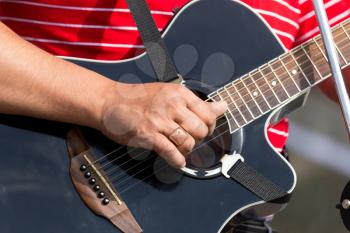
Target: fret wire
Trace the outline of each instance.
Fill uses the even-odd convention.
[[[235,85],[233,85],[234,88],[238,94],[241,99],[243,103],[246,107],[250,113],[253,119],[255,119],[254,114],[253,114],[248,106],[240,93]],[[236,83],[241,80],[238,79],[234,81],[236,82]]]
[[[265,78],[264,75],[263,78]],[[267,81],[268,85],[270,84],[268,83]],[[271,90],[273,90],[272,88]],[[266,80],[265,79],[265,81],[266,81]],[[274,92],[274,94],[275,94],[275,93]]]
[[[316,41],[314,37],[312,40],[314,41],[317,47],[321,52],[326,61],[328,62],[328,59],[319,45],[317,41],[317,39]]]
[[[328,59],[319,45],[317,41],[318,40],[322,40],[320,36],[316,41],[314,37],[312,40],[314,43],[310,45],[309,46],[309,56],[312,57],[315,64],[321,74],[321,78],[322,78],[330,72],[330,67],[328,63]],[[321,58],[321,62],[320,64],[316,64],[318,63],[314,61],[319,59],[316,59],[320,56]]]
[[[265,80],[265,76],[263,76],[263,77],[265,81],[265,83],[266,81],[270,87],[270,85],[269,84],[270,83]],[[273,89],[271,89],[274,95],[276,95]],[[261,75],[263,75],[261,72],[260,70]],[[318,61],[317,59],[316,64]],[[271,74],[273,73],[271,72],[270,72]],[[307,78],[306,80],[308,81]],[[297,62],[296,64],[298,64]],[[272,70],[272,69],[271,68],[271,70]],[[293,85],[294,87],[294,84]],[[277,98],[277,100],[278,100],[278,99]]]
[[[271,65],[269,61],[268,63],[267,63],[271,70],[273,75],[275,76],[278,81],[281,85],[284,90],[289,98],[291,97],[280,80],[279,79]]]
[[[233,103],[235,107],[238,111],[240,115],[241,115],[243,120],[246,121],[244,118],[244,117],[240,110],[235,102],[232,98],[232,97],[228,91],[227,90],[225,85],[224,88],[224,89],[231,100],[231,103]],[[231,111],[229,106],[228,109],[230,112],[234,120],[239,127],[241,127],[241,123],[236,120],[233,113]]]
[[[252,81],[252,82],[255,86],[257,90],[258,90],[260,94],[263,98],[267,104],[271,111],[272,108],[267,100],[263,94],[253,78],[252,77],[250,72],[248,75],[248,76]]]
[[[294,56],[292,56],[293,59],[297,65],[298,66],[300,67],[298,62],[296,61]],[[314,65],[318,63],[319,60],[318,59],[315,61],[313,61]],[[306,76],[305,71],[304,73],[303,69],[300,69],[304,76]],[[307,82],[311,85],[310,81],[306,78]],[[304,54],[303,52],[304,56],[306,56],[305,52]],[[266,79],[265,76],[264,78]]]
[[[260,67],[258,70],[260,74],[263,79],[262,80],[267,83],[270,88],[269,90],[271,90],[271,91],[275,97],[277,97],[275,92],[273,88],[271,88],[271,87],[268,81],[267,81],[265,76],[260,69]],[[296,60],[292,52],[291,54],[293,59],[295,63],[298,67],[300,67],[299,63]],[[300,70],[304,76],[306,76],[305,71],[304,73],[303,69],[300,69]],[[345,46],[349,46],[349,44],[347,44],[341,47],[342,49]],[[306,77],[306,81],[307,79],[308,83],[310,83],[308,79]],[[275,99],[279,102],[278,98]],[[268,100],[267,103],[269,104]],[[264,94],[263,96],[265,97]],[[272,73],[271,71],[270,73]],[[264,85],[266,85],[265,83]],[[259,90],[260,92],[260,89]]]
[[[244,114],[242,114],[243,116]],[[249,108],[248,111],[249,111]],[[245,111],[246,112],[246,111]],[[243,112],[242,112],[243,113]],[[249,123],[249,122],[248,122]]]
[[[335,43],[335,47],[340,56],[343,61],[344,61],[345,65],[348,64],[348,63],[344,56],[336,44]]]
[[[335,47],[339,55],[338,55],[341,65],[342,65],[341,59],[342,60],[343,60],[346,65],[347,63],[347,61],[345,57],[342,53],[342,52],[339,48],[338,44],[337,43],[337,37],[340,35],[345,34],[341,27],[340,27],[334,32],[337,33],[339,31],[340,32],[337,36],[336,34],[333,36],[334,40]],[[343,40],[343,36],[341,36],[341,40],[340,42],[344,41]],[[340,54],[340,58],[339,56]],[[346,38],[346,35],[345,36]],[[323,42],[322,43],[323,45]]]
[[[291,56],[297,66],[301,72],[303,76],[306,80],[311,87],[312,85],[308,79],[306,75],[302,69],[299,65],[295,58],[293,53],[291,53]]]
[[[279,59],[282,65],[286,71],[290,78],[294,83],[298,90],[301,91],[301,90],[293,78],[294,77],[290,74],[289,70],[285,65],[281,59],[280,57]]]
[[[350,42],[350,37],[346,30],[346,29],[343,24],[341,24],[341,28],[344,33]],[[346,64],[348,64],[348,62],[345,56],[343,57]]]
[[[231,109],[231,107],[229,107],[232,103],[234,103],[232,99],[230,97],[231,101],[231,102],[226,101],[227,98],[224,96],[225,97],[221,97],[220,92],[221,91],[217,91],[218,95],[222,101],[228,102],[228,108],[227,109],[229,113],[232,117],[232,118],[235,122],[237,126],[239,126],[241,125],[237,122]]]
[[[300,67],[301,69],[304,73],[307,80],[310,84],[311,85],[316,82],[315,73],[313,68],[314,66],[310,61],[303,50],[302,51],[301,47],[297,47],[299,48],[293,51],[294,55],[298,55],[296,54],[300,52],[300,55],[302,56],[294,56],[295,59],[297,63]],[[298,58],[299,59],[303,57],[305,58],[301,60],[303,61],[302,62],[298,62]],[[308,69],[311,68],[310,72],[306,72],[307,68]]]
[[[314,67],[314,68],[322,80],[322,77],[323,79],[322,75],[321,75],[313,61],[309,56],[303,45],[301,45],[301,48],[302,50],[310,61],[311,63]]]
[[[300,71],[298,65],[293,58],[291,54],[288,54],[288,55],[281,58],[282,61],[285,65],[291,75],[295,85],[296,85],[300,92],[310,87],[309,83],[308,82],[303,75],[302,71]]]
[[[341,25],[342,28],[349,40],[350,40],[350,36],[347,31],[345,27],[343,26],[345,25]]]
[[[243,112],[240,107],[244,106],[245,105],[243,101],[243,99],[242,101],[238,94],[236,93],[235,93],[238,97],[239,101],[240,99],[243,104],[244,105],[237,105],[239,104],[235,102],[237,101],[235,101],[230,93],[226,87],[225,85],[224,87],[226,90],[228,94],[230,99],[232,100],[238,111],[242,117],[243,121],[247,122],[246,123],[250,122],[246,117],[244,113],[243,115]],[[232,88],[234,88],[233,83],[230,84]]]
[[[245,123],[248,124],[250,122]],[[265,81],[266,81],[266,80],[265,79]],[[267,81],[267,83],[268,83],[268,82]]]
[[[305,72],[301,69],[300,69],[304,76],[306,76]],[[316,61],[317,64],[319,60],[318,58],[315,62],[314,60],[314,65]],[[293,55],[292,57],[294,61],[295,61],[295,59]],[[308,79],[306,77],[307,82],[310,83]],[[298,66],[299,66],[298,62],[295,62]],[[270,83],[265,80],[268,84],[270,86],[269,84]],[[303,54],[306,56],[306,55],[304,52]],[[264,75],[263,77],[265,79],[266,79]],[[274,92],[273,88],[272,91]],[[271,74],[273,73],[271,72],[270,72]],[[260,72],[262,75],[261,71]],[[308,67],[310,67],[309,65]]]
[[[245,78],[242,78],[242,81],[241,81],[247,90],[249,94],[257,106],[261,114],[262,113],[263,113],[262,109],[260,107],[257,103],[255,99],[248,88],[243,80]]]
[[[343,50],[345,54],[348,54],[348,58],[349,58],[348,60],[346,56],[345,57],[347,64],[349,64],[350,60],[350,47],[349,49],[350,43],[348,42],[344,45],[339,47],[341,51],[342,50]],[[344,40],[342,41],[337,42],[340,44],[340,43],[344,42]],[[349,62],[347,61],[349,60]]]
[[[338,47],[338,46],[335,41],[335,47],[337,51],[340,56],[339,61],[340,59],[341,58],[344,62],[346,66],[347,62],[345,58],[342,53]],[[341,61],[340,62],[341,64]]]
[[[332,33],[333,33],[334,43],[335,41],[335,47],[339,54],[338,57],[339,61],[341,64],[341,66],[345,66],[344,65],[341,61],[342,59],[346,65],[347,63],[347,61],[345,57],[342,53],[340,47],[336,44],[339,43],[340,43],[344,41],[342,34],[341,25],[339,27],[335,28],[334,29]],[[324,49],[321,48],[325,46],[323,46],[323,42],[319,36],[318,39],[314,40],[316,45],[323,55],[325,58],[327,62],[328,60],[324,52]],[[336,40],[340,37],[341,37],[341,40],[339,41]],[[329,70],[327,73],[328,73],[331,71]],[[322,43],[322,47],[320,46]],[[330,68],[329,65],[328,68]],[[322,78],[323,80],[323,75]],[[338,33],[339,32],[341,33]]]
[[[267,81],[265,76],[261,70],[260,67],[258,70],[264,79],[265,81],[268,85],[272,91],[276,98],[279,103],[281,103],[281,102],[274,90],[273,87],[271,87],[270,83]]]
[[[262,78],[261,80],[265,82],[263,83],[266,83],[269,88],[268,90],[270,90],[277,101],[277,105],[276,106],[280,104],[281,102],[278,98],[275,92],[271,86],[270,85],[268,81],[267,81],[265,76],[260,69],[261,68],[257,69],[257,75],[258,73],[260,74]],[[270,105],[270,103],[269,104],[271,107],[272,109],[272,105]],[[261,93],[264,95],[264,92]],[[259,77],[258,81],[260,79]],[[265,86],[265,85],[266,84],[262,85]]]

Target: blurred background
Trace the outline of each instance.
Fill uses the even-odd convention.
[[[298,182],[292,198],[287,208],[276,216],[272,226],[280,233],[343,233],[347,232],[342,222],[339,212],[335,207],[339,202],[342,191],[346,184],[350,179],[350,148],[348,138],[343,120],[340,111],[340,107],[322,94],[320,90],[314,88],[310,94],[309,98],[305,106],[290,114],[290,135],[287,143],[291,161],[298,175]]]

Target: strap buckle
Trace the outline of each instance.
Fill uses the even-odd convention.
[[[240,160],[242,162],[244,162],[244,158],[239,154],[235,152],[232,154],[226,154],[222,157],[220,161],[222,164],[221,172],[226,178],[230,178],[230,176],[228,173],[231,168]]]
[[[177,74],[177,77],[176,77],[170,81],[168,82],[172,83],[177,84],[182,84],[182,86],[185,82],[185,81],[182,76],[181,74]]]

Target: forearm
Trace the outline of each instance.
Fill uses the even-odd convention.
[[[115,82],[93,72],[51,55],[41,50],[22,39],[1,23],[0,24],[0,112],[9,114],[24,115],[78,124],[98,128],[105,97],[115,85]]]

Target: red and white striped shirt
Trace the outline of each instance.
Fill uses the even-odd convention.
[[[107,0],[103,1],[91,0],[0,0],[0,20],[25,39],[45,50],[55,55],[87,58],[103,60],[118,60],[133,57],[136,52],[143,48],[142,42],[125,0]],[[313,9],[312,0],[232,0],[245,4],[262,16],[270,26],[287,50],[305,41],[319,33]],[[174,14],[173,10],[186,4],[190,0],[147,0],[153,17],[160,31],[164,29]],[[335,25],[349,17],[350,0],[324,0],[326,8],[331,25]],[[285,118],[279,123],[268,128],[268,137],[277,150],[281,151],[288,137],[288,122]]]

